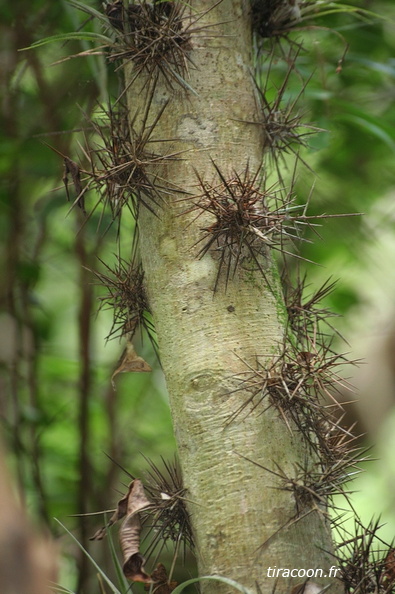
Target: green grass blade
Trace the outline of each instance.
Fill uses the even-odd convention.
[[[86,555],[110,588],[113,594],[122,594],[111,581],[96,562],[84,547],[80,543],[76,537],[55,517],[55,520],[69,535],[75,542],[78,546]]]
[[[92,7],[76,0],[68,0],[68,4],[74,8],[76,8],[84,12],[101,21],[107,25],[109,24],[108,17],[104,13],[100,12]]]
[[[202,577],[190,579],[177,586],[173,591],[172,594],[180,594],[187,586],[198,582],[202,580],[211,580],[221,582],[233,587],[244,594],[253,594],[253,592],[232,579],[220,576],[202,576]]]
[[[58,584],[55,584],[50,586],[50,587],[54,592],[58,592],[62,594],[76,594],[75,592],[65,587]]]
[[[318,2],[304,8],[304,15],[309,15],[309,18],[326,16],[331,14],[340,13],[346,13],[353,14],[356,16],[365,20],[370,19],[379,19],[389,21],[390,19],[386,16],[381,15],[378,13],[356,6],[335,2]],[[321,5],[323,9],[320,11]]]
[[[112,537],[112,533],[111,529],[107,529],[107,535],[110,549],[112,558],[115,568],[118,579],[118,582],[125,593],[129,591],[130,583],[126,579],[123,572],[118,556],[115,549],[114,541]]]
[[[97,41],[108,45],[113,43],[111,39],[104,35],[98,33],[90,32],[71,32],[69,33],[59,34],[42,39],[35,42],[29,46],[21,49],[18,51],[24,51],[37,48],[50,43],[78,40]]]
[[[336,116],[336,120],[342,120],[347,123],[351,123],[368,132],[373,136],[385,143],[391,150],[395,152],[395,144],[394,140],[388,132],[380,125],[368,120],[365,118],[354,115],[348,114]]]

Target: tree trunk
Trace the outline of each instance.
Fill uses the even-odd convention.
[[[164,204],[155,217],[147,208],[141,207],[139,217],[140,245],[148,295],[157,332],[162,364],[166,379],[179,455],[192,516],[200,575],[220,575],[232,578],[255,591],[257,583],[263,592],[270,593],[276,584],[276,594],[288,592],[304,579],[276,579],[267,575],[268,568],[324,568],[324,574],[333,563],[331,537],[323,509],[299,515],[293,493],[285,490],[277,477],[252,462],[294,476],[296,463],[304,464],[306,455],[304,440],[296,431],[291,432],[275,408],[250,407],[230,421],[231,417],[247,399],[250,394],[237,389],[245,372],[280,352],[284,340],[285,310],[277,274],[269,257],[265,258],[265,278],[259,271],[239,268],[226,285],[225,274],[221,273],[217,290],[213,292],[218,270],[218,259],[213,251],[197,258],[203,229],[214,222],[209,214],[185,213],[202,192],[197,177],[212,185],[220,183],[213,161],[225,176],[242,175],[247,168],[253,173],[259,169],[263,158],[263,132],[260,126],[247,125],[241,120],[256,121],[258,101],[252,76],[252,50],[249,4],[240,0],[224,0],[207,11],[207,0],[193,0],[191,16],[201,15],[198,25],[202,29],[193,34],[190,56],[193,63],[185,77],[193,91],[169,86],[160,76],[155,88],[149,118],[151,123],[165,102],[169,101],[153,132],[155,153],[163,155],[179,153],[177,159],[169,159],[153,172],[181,191],[164,196]],[[144,72],[129,86],[136,74],[130,61],[125,67],[129,113],[136,126],[136,113],[141,115],[148,95],[148,82]],[[203,592],[229,592],[231,587],[214,582],[202,582]],[[334,580],[317,578],[312,580],[324,585]],[[330,592],[342,591],[335,582]]]

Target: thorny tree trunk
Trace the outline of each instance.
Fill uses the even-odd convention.
[[[150,305],[154,316],[163,367],[169,392],[175,432],[195,534],[200,575],[217,574],[233,578],[248,587],[270,593],[276,580],[267,576],[267,568],[327,568],[333,565],[331,536],[322,510],[304,514],[294,523],[297,511],[293,493],[278,488],[275,476],[253,464],[250,460],[277,471],[279,467],[292,476],[295,463],[304,464],[306,453],[297,432],[292,434],[275,409],[256,408],[228,423],[230,417],[249,395],[239,391],[232,393],[240,385],[234,375],[239,375],[279,350],[284,334],[283,304],[280,291],[270,291],[262,275],[250,270],[238,272],[225,289],[222,275],[217,292],[213,293],[218,263],[210,252],[198,260],[196,243],[201,237],[201,228],[212,224],[213,220],[192,213],[180,215],[192,204],[181,194],[174,191],[157,217],[142,207],[139,222],[142,257]],[[257,107],[254,83],[251,75],[252,47],[247,3],[240,0],[224,0],[201,18],[199,25],[214,25],[195,36],[192,43],[191,58],[196,68],[190,67],[188,82],[197,94],[181,89],[170,90],[159,80],[155,89],[150,119],[170,100],[155,129],[154,138],[171,141],[155,143],[153,150],[161,155],[182,151],[178,158],[157,169],[157,174],[193,197],[199,194],[197,176],[211,184],[219,183],[211,159],[228,176],[245,170],[256,171],[262,162],[262,130],[257,126],[246,126],[241,120],[254,121]],[[143,73],[128,89],[128,103],[131,118],[142,112],[147,96]],[[214,582],[203,582],[203,592],[228,592],[230,587]],[[296,580],[279,579],[275,594],[289,593]],[[191,3],[195,14],[208,10],[208,1],[196,0]],[[268,263],[266,275],[274,287],[278,286],[276,274]],[[126,66],[126,85],[133,79],[133,66]],[[335,582],[330,592],[342,591]],[[318,580],[322,586],[333,580]]]

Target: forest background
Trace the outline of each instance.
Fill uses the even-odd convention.
[[[143,476],[151,469],[149,459],[160,468],[174,458],[175,448],[164,379],[154,351],[147,337],[142,336],[138,351],[153,368],[152,374],[122,374],[116,378],[116,390],[110,380],[124,345],[116,337],[107,341],[112,325],[112,313],[104,308],[96,315],[104,290],[90,270],[106,271],[100,260],[111,266],[115,260],[117,230],[98,209],[84,226],[79,209],[70,209],[64,185],[62,155],[82,157],[86,137],[93,134],[90,120],[102,117],[103,109],[120,94],[120,74],[107,66],[104,55],[67,59],[92,47],[88,41],[68,41],[25,52],[18,51],[47,36],[81,29],[100,32],[99,24],[85,22],[87,16],[65,2],[36,1],[1,4],[1,69],[0,220],[2,240],[1,263],[0,361],[1,369],[0,409],[3,439],[7,445],[8,459],[19,493],[36,525],[47,528],[60,541],[62,553],[60,584],[75,590],[91,576],[90,563],[54,519],[59,518],[107,569],[108,545],[90,544],[88,539],[103,522],[100,516],[69,517],[112,508],[129,480],[122,467],[134,476]],[[354,3],[379,15],[363,21],[343,14],[326,16],[314,27],[299,34],[309,49],[298,58],[304,81],[314,71],[297,105],[305,120],[323,131],[311,137],[302,155],[314,172],[300,164],[297,184],[305,195],[316,180],[309,213],[364,213],[361,217],[329,219],[319,231],[321,237],[300,246],[300,255],[320,265],[302,263],[312,293],[330,277],[338,283],[323,305],[341,316],[330,320],[349,345],[335,335],[336,349],[364,362],[349,377],[359,390],[359,402],[349,408],[350,421],[357,421],[357,432],[366,432],[363,443],[376,461],[367,463],[363,473],[352,483],[354,507],[367,524],[373,516],[382,518],[382,537],[390,542],[395,532],[395,335],[394,311],[395,283],[395,82],[395,6],[390,0]],[[298,96],[304,83],[295,75],[287,89],[289,101]],[[122,253],[129,256],[131,248],[124,232]],[[341,69],[336,68],[345,50],[345,40],[350,45]],[[132,219],[125,215],[121,222],[125,229],[132,228]],[[272,76],[284,79],[284,64]]]

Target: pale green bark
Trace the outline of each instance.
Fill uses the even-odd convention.
[[[241,456],[276,470],[275,463],[291,476],[296,461],[304,462],[304,444],[296,432],[292,435],[274,408],[263,412],[263,406],[227,425],[230,416],[249,395],[242,392],[230,393],[239,385],[233,376],[247,371],[246,364],[255,367],[257,355],[262,360],[280,349],[284,331],[280,313],[283,307],[268,289],[262,276],[255,272],[242,271],[230,280],[225,293],[223,280],[214,296],[213,291],[218,262],[209,254],[199,260],[195,243],[200,238],[205,216],[193,221],[196,213],[179,216],[189,205],[179,193],[170,197],[157,218],[142,207],[139,222],[141,251],[149,299],[155,321],[163,369],[166,377],[177,443],[194,526],[200,575],[217,574],[233,578],[254,590],[257,582],[265,594],[272,591],[276,580],[267,576],[267,567],[310,568],[332,566],[334,561],[322,549],[330,551],[333,545],[322,512],[314,511],[287,528],[283,528],[297,513],[292,493],[276,489],[276,478]],[[262,130],[257,126],[245,125],[240,120],[255,120],[257,105],[251,71],[251,38],[247,4],[239,0],[225,0],[200,20],[200,25],[219,23],[194,38],[191,56],[197,69],[190,68],[187,80],[198,96],[181,89],[170,91],[159,80],[152,107],[152,117],[168,97],[170,102],[156,128],[154,138],[174,140],[153,145],[160,155],[183,150],[180,159],[158,169],[157,173],[192,195],[199,193],[195,170],[210,183],[215,180],[212,158],[229,177],[234,171],[242,173],[247,165],[255,172],[262,160]],[[144,82],[141,76],[128,90],[128,103],[132,117],[144,100],[144,92],[140,92]],[[214,582],[204,582],[203,592],[229,592],[234,590]],[[276,594],[290,592],[289,580],[278,580]],[[193,11],[207,10],[208,1],[192,1]],[[126,65],[126,83],[132,75],[132,65]],[[324,585],[328,580],[315,580]]]

